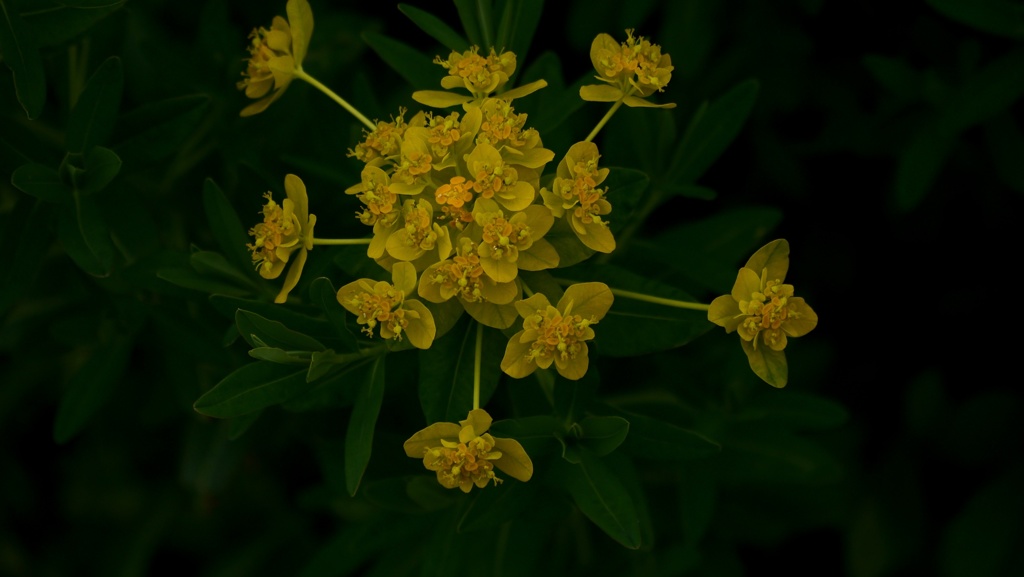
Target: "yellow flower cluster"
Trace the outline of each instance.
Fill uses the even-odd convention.
[[[752,370],[765,381],[776,387],[784,387],[788,378],[788,368],[784,351],[790,337],[799,337],[811,331],[817,325],[817,315],[802,298],[794,296],[794,287],[783,283],[789,267],[789,243],[784,239],[778,239],[767,244],[757,251],[738,272],[731,294],[717,297],[711,304],[708,313],[708,320],[725,328],[728,333],[737,331]]]
[[[289,293],[297,284],[307,257],[307,251],[313,248],[313,231],[317,216],[309,214],[306,188],[302,180],[294,174],[288,174],[285,178],[286,199],[279,205],[274,201],[270,192],[265,193],[266,203],[262,211],[264,219],[249,230],[249,235],[254,237],[254,241],[248,244],[254,262],[260,275],[267,279],[276,279],[282,273],[289,262],[293,263],[289,270],[282,288],[275,299],[277,303],[285,302]]]
[[[249,57],[243,79],[237,83],[237,87],[245,92],[247,97],[261,99],[240,111],[243,117],[260,113],[281,96],[294,78],[296,71],[301,69],[313,28],[312,12],[307,0],[289,0],[286,6],[288,19],[275,15],[270,29],[259,27],[250,33]]]
[[[401,262],[392,267],[392,283],[367,279],[360,279],[344,286],[337,293],[337,300],[347,310],[357,316],[357,323],[366,325],[362,331],[372,338],[374,328],[379,326],[379,333],[382,338],[400,341],[404,334],[413,346],[420,349],[428,349],[435,338],[436,329],[432,314],[419,300],[405,298],[416,288],[416,271],[410,263]]]
[[[561,164],[555,194],[540,189],[540,175],[555,153],[544,147],[539,132],[527,126],[527,115],[517,112],[509,98],[484,97],[459,111],[439,115],[425,110],[406,120],[404,109],[388,122],[379,121],[348,154],[365,163],[360,182],[345,190],[361,202],[356,218],[374,231],[366,254],[388,270],[400,262],[410,263],[421,273],[417,293],[424,300],[439,304],[456,297],[468,314],[485,325],[502,329],[510,327],[518,316],[514,303],[523,294],[519,270],[536,271],[557,267],[561,257],[545,237],[557,218],[566,215],[584,243],[609,252],[615,243],[601,217],[612,209],[598,186],[609,169],[598,169],[596,146],[588,143],[575,147]],[[491,54],[487,59],[472,50],[440,61],[449,72],[442,84],[446,87],[468,89],[475,99],[503,86],[516,64],[514,53]],[[595,174],[581,174],[589,184],[573,185],[571,171],[578,167],[581,172],[590,167]]]
[[[596,78],[604,84],[581,86],[580,95],[584,100],[602,102],[621,102],[631,107],[650,107],[673,108],[675,103],[656,104],[643,99],[654,93],[664,91],[671,78],[672,67],[670,55],[661,53],[661,47],[651,43],[642,36],[634,36],[632,29],[626,29],[627,40],[619,44],[613,37],[604,33],[598,35],[592,43],[590,54],[591,61],[598,74]]]
[[[492,424],[492,417],[483,409],[474,409],[459,423],[435,423],[418,432],[405,442],[403,448],[410,458],[421,458],[426,469],[436,472],[438,483],[449,489],[458,488],[467,494],[475,484],[479,488],[484,488],[490,483],[498,484],[503,481],[494,472],[495,468],[520,481],[527,482],[533,475],[533,463],[521,445],[513,439],[496,438],[486,432]]]

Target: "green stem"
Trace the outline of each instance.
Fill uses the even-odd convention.
[[[636,292],[613,288],[609,288],[610,292],[616,296],[677,308],[702,311],[709,311],[710,304],[697,303],[654,296]],[[568,279],[554,278],[558,283],[564,286],[569,286],[576,282]]]
[[[318,89],[340,105],[355,117],[372,131],[376,129],[376,125],[367,118],[350,104],[320,82],[300,68],[296,68],[294,72],[294,77],[306,81]]]
[[[311,241],[313,245],[333,245],[337,246],[346,245],[364,245],[372,243],[372,238],[348,239],[327,239],[315,238]]]
[[[526,283],[521,281],[521,285],[524,293],[526,294],[527,298],[531,297],[535,294],[534,293],[526,284]]]
[[[480,408],[480,394],[481,374],[482,352],[483,330],[483,323],[477,323],[477,329],[475,345],[474,376],[473,387],[473,410]]]
[[[628,91],[624,93],[622,97],[612,105],[612,106],[587,137],[586,137],[585,142],[590,142],[607,123],[624,102],[625,98],[633,94],[635,87],[631,87]]]

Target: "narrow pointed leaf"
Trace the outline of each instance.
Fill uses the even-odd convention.
[[[577,466],[561,460],[556,461],[557,472],[561,482],[583,514],[607,534],[624,546],[631,549],[637,549],[641,546],[639,520],[636,509],[629,492],[623,484],[600,458],[585,452],[580,452],[581,462]]]
[[[441,68],[433,64],[431,59],[406,44],[379,33],[364,32],[362,36],[364,40],[377,54],[415,89],[425,89],[432,88],[438,85],[441,75]]]
[[[358,350],[358,342],[347,326],[349,312],[341,306],[337,299],[337,291],[329,279],[325,277],[320,277],[313,280],[309,287],[311,299],[321,308],[340,339],[344,344],[344,349],[352,352]]]
[[[345,439],[345,475],[347,492],[352,496],[356,494],[371,456],[374,431],[383,400],[385,385],[385,368],[384,357],[379,357],[374,363],[365,382],[356,398]]]
[[[285,402],[308,388],[305,378],[307,369],[264,361],[258,361],[242,367],[228,375],[195,402],[194,409],[204,415],[220,418],[233,418]]]
[[[419,394],[421,406],[427,423],[444,422],[456,422],[464,418],[472,407],[476,336],[478,324],[465,314],[452,330],[442,338],[436,340],[429,349],[418,351],[419,361]],[[480,403],[484,405],[496,389],[501,373],[494,369],[500,365],[507,341],[499,332],[485,328],[482,346]]]
[[[44,70],[35,35],[22,19],[15,2],[8,0],[0,0],[0,51],[3,55],[3,60],[13,74],[17,98],[29,119],[37,118],[41,114],[46,98],[46,86]]]
[[[291,351],[323,351],[326,347],[316,339],[305,334],[291,329],[280,322],[268,319],[254,312],[242,309],[236,311],[236,325],[241,336],[254,347],[258,346],[253,338],[254,334],[264,345]]]
[[[75,153],[89,153],[94,145],[105,142],[113,130],[122,95],[123,77],[121,61],[119,57],[113,56],[105,60],[90,78],[74,106],[68,121],[66,150]]]
[[[107,402],[121,379],[127,366],[132,345],[132,339],[123,335],[119,335],[106,344],[100,346],[72,378],[68,387],[68,391],[60,401],[54,426],[54,439],[58,444],[63,444],[78,434],[99,409]]]
[[[453,51],[461,53],[469,49],[469,44],[467,40],[449,26],[441,19],[426,11],[407,4],[399,4],[398,9],[417,25],[421,29],[444,46]]]
[[[70,202],[73,198],[70,190],[61,179],[57,171],[52,168],[36,163],[21,166],[15,170],[11,177],[11,184],[16,188],[41,200],[54,203]]]

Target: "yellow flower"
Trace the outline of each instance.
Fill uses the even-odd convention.
[[[594,332],[591,327],[603,318],[613,303],[614,297],[607,285],[597,282],[572,284],[565,292],[557,306],[552,306],[544,294],[537,293],[525,300],[515,303],[515,307],[524,319],[523,328],[510,339],[501,365],[502,371],[515,378],[522,378],[531,374],[538,368],[547,369],[553,361],[559,374],[570,380],[577,380],[583,377],[588,367],[588,347],[585,341],[594,339]]]
[[[416,271],[412,264],[405,262],[398,262],[392,267],[392,283],[367,279],[360,279],[344,286],[337,292],[337,300],[345,308],[357,316],[357,323],[366,325],[362,331],[372,338],[374,328],[379,325],[381,338],[399,341],[406,335],[413,346],[420,349],[429,348],[436,334],[435,322],[429,310],[418,300],[405,298],[416,288]]]
[[[465,493],[469,493],[474,485],[482,489],[492,482],[496,485],[504,481],[493,472],[496,468],[511,477],[524,482],[529,481],[533,473],[533,463],[519,442],[513,439],[496,438],[486,432],[492,424],[492,417],[484,409],[474,409],[458,425],[454,423],[435,423],[416,433],[403,444],[406,455],[412,458],[422,458],[424,466],[429,470],[436,472],[438,482],[447,489],[459,488]]]
[[[261,277],[268,279],[276,279],[281,274],[293,255],[297,254],[289,270],[281,290],[275,299],[276,304],[286,302],[288,294],[297,284],[307,257],[307,251],[313,248],[313,231],[317,216],[309,214],[307,192],[304,184],[300,178],[292,173],[285,176],[285,187],[287,198],[279,205],[274,201],[270,192],[265,193],[266,203],[262,211],[265,220],[250,229],[248,234],[254,237],[254,242],[246,245],[252,252],[252,257]]]
[[[243,80],[237,83],[238,88],[245,91],[246,97],[262,99],[244,108],[239,115],[245,117],[260,113],[281,96],[294,77],[296,70],[300,70],[313,29],[313,19],[311,9],[307,0],[288,0],[286,7],[288,20],[275,15],[270,30],[261,27],[250,32],[249,57]]]
[[[463,236],[458,239],[459,244],[455,256],[429,266],[422,273],[418,289],[419,296],[433,303],[443,303],[454,297],[458,297],[466,312],[476,320],[487,326],[502,329],[510,327],[517,317],[515,308],[511,303],[520,296],[520,287],[515,281],[498,282],[486,274],[477,249],[477,244],[470,239]]]
[[[739,271],[730,295],[719,296],[711,303],[708,313],[708,320],[723,327],[730,333],[737,330],[741,338],[741,344],[753,371],[766,382],[776,387],[784,387],[788,377],[788,368],[784,351],[790,337],[799,337],[811,331],[817,325],[817,314],[799,297],[794,297],[794,287],[783,283],[789,266],[789,243],[784,239],[778,239],[767,244],[756,252]]]
[[[387,253],[392,257],[401,261],[414,262],[437,249],[437,255],[432,257],[432,261],[424,263],[421,268],[447,258],[453,250],[447,226],[443,227],[433,220],[433,206],[426,199],[411,199],[405,201],[402,210],[403,224],[390,234],[386,242]]]
[[[532,204],[535,197],[534,187],[528,182],[519,178],[519,170],[504,161],[499,151],[489,144],[482,143],[476,145],[472,152],[465,157],[466,166],[475,180],[472,184],[473,190],[486,200],[492,198],[510,211],[518,211],[523,210]]]
[[[408,126],[404,120],[405,108],[399,108],[399,115],[388,122],[377,120],[372,131],[363,130],[364,137],[362,141],[347,152],[347,156],[356,158],[365,163],[382,163],[388,159],[399,154],[404,133]]]
[[[509,80],[516,67],[516,55],[511,52],[497,52],[492,48],[487,57],[481,56],[476,45],[463,52],[452,52],[446,60],[437,55],[434,62],[447,70],[449,74],[441,80],[441,86],[449,90],[458,88],[467,90],[470,94],[464,95],[448,92],[425,90],[413,92],[412,98],[416,101],[429,106],[445,108],[461,104],[465,106],[472,101],[480,101],[492,94],[501,90]],[[547,85],[546,81],[539,80],[502,93],[501,96],[509,100],[525,96]]]
[[[517,277],[519,269],[533,271],[544,270],[556,267],[559,262],[559,256],[552,244],[542,238],[552,226],[554,220],[550,210],[542,205],[531,205],[507,218],[497,203],[487,198],[481,198],[476,201],[473,212],[475,224],[472,237],[477,242],[477,250],[484,273],[496,282],[509,282]]]
[[[671,78],[672,67],[670,55],[661,53],[660,46],[652,44],[643,37],[634,37],[632,29],[626,29],[627,41],[620,44],[607,34],[599,34],[592,43],[590,56],[595,69],[598,73],[597,79],[607,84],[581,86],[580,95],[584,101],[615,102],[621,100],[629,107],[649,107],[672,108],[675,103],[655,104],[642,99],[656,92],[662,92]]]
[[[605,197],[608,189],[599,187],[609,173],[609,168],[598,168],[599,153],[596,144],[589,142],[578,142],[571,147],[557,169],[551,191],[542,188],[540,192],[545,204],[557,219],[566,214],[572,229],[583,244],[596,252],[609,253],[615,249],[616,243],[607,221],[602,218],[611,212],[612,207]]]

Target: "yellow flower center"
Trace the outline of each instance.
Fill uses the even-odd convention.
[[[443,185],[437,188],[435,192],[435,198],[438,203],[442,205],[446,205],[457,208],[461,208],[473,199],[473,183],[467,181],[465,177],[460,176],[456,176],[451,178],[449,183]]]
[[[348,151],[347,156],[354,157],[366,164],[377,158],[387,158],[399,155],[402,139],[407,127],[404,120],[405,108],[399,110],[399,116],[390,122],[377,121],[374,130],[368,132],[364,130],[364,140]]]
[[[476,179],[473,186],[474,190],[484,198],[492,198],[495,194],[499,194],[504,188],[513,186],[518,180],[518,173],[514,167],[507,166],[502,162],[494,166],[484,162],[475,176]]]
[[[263,222],[256,225],[249,230],[249,235],[254,237],[254,242],[246,245],[252,253],[253,262],[258,268],[271,269],[274,263],[280,260],[276,250],[280,248],[289,248],[294,247],[298,244],[301,224],[295,214],[286,215],[284,210],[272,198],[271,193],[267,192],[264,196],[267,201],[262,210],[264,217]]]
[[[447,154],[450,147],[461,138],[462,134],[460,127],[458,112],[454,112],[446,117],[437,117],[430,114],[428,124],[430,130],[430,134],[428,138],[428,142],[434,155],[438,158],[443,158]]]
[[[401,333],[408,325],[408,320],[404,318],[405,310],[400,307],[404,300],[404,294],[389,283],[379,282],[373,288],[373,292],[360,292],[350,296],[349,303],[359,311],[357,323],[367,325],[361,330],[372,338],[373,330],[378,324],[382,324],[382,334],[385,328],[394,335],[394,340],[401,340]]]
[[[582,342],[593,338],[593,330],[589,327],[598,322],[592,317],[586,320],[580,315],[571,314],[572,303],[570,303],[564,315],[551,305],[545,310],[539,310],[524,320],[524,329],[537,331],[537,337],[526,356],[531,360],[560,358],[564,360],[575,359],[582,349]]]
[[[516,114],[509,101],[501,99],[489,100],[482,108],[483,121],[476,139],[477,144],[489,144],[500,150],[502,146],[507,145],[517,147],[524,145],[526,133],[523,129],[527,118],[527,114]]]
[[[573,209],[574,216],[586,225],[594,222],[608,224],[601,216],[610,212],[605,198],[606,190],[597,187],[596,180],[599,170],[597,158],[579,161],[571,168],[572,178],[559,178],[556,189],[563,202],[563,209]]]
[[[366,189],[356,196],[366,207],[363,211],[357,212],[357,217],[363,224],[373,225],[382,220],[386,222],[394,222],[398,215],[394,210],[394,206],[397,200],[397,195],[390,190],[386,182],[378,181],[365,182]]]
[[[406,241],[408,247],[418,247],[423,250],[430,250],[434,248],[437,239],[437,235],[432,228],[432,214],[426,201],[420,199],[414,203],[408,203],[403,210],[404,228],[408,234]]]
[[[501,214],[497,213],[493,215],[486,215],[482,229],[482,243],[485,248],[484,252],[487,257],[498,260],[503,259],[513,263],[518,259],[519,245],[531,245],[531,231],[527,224],[521,222],[513,224],[506,220]]]
[[[243,74],[245,78],[237,83],[237,88],[249,92],[249,85],[258,85],[262,83],[267,83],[265,87],[260,87],[256,94],[248,94],[253,97],[259,97],[269,91],[273,84],[273,76],[269,66],[269,61],[273,58],[286,54],[283,52],[274,50],[268,45],[266,36],[271,32],[261,26],[252,30],[249,35],[250,43],[248,49],[250,56],[247,62],[247,67]]]
[[[495,439],[488,434],[474,438],[465,443],[455,443],[442,440],[442,446],[425,449],[424,464],[427,469],[437,472],[438,481],[446,488],[464,487],[467,492],[472,483],[482,488],[492,481],[496,485],[504,481],[495,475],[492,461],[500,458],[501,453],[492,451]]]
[[[465,254],[455,256],[448,262],[444,263],[436,269],[431,282],[441,285],[447,290],[456,294],[461,298],[469,302],[476,302],[483,301],[481,286],[482,282],[481,278],[484,272],[480,262],[480,257],[467,248]]]
[[[740,311],[748,316],[741,323],[740,328],[753,343],[756,347],[758,335],[762,335],[764,342],[774,348],[782,339],[781,327],[790,318],[795,318],[800,314],[789,309],[788,305],[793,294],[793,285],[783,284],[777,279],[765,282],[762,291],[752,293],[750,299],[739,302]]]

